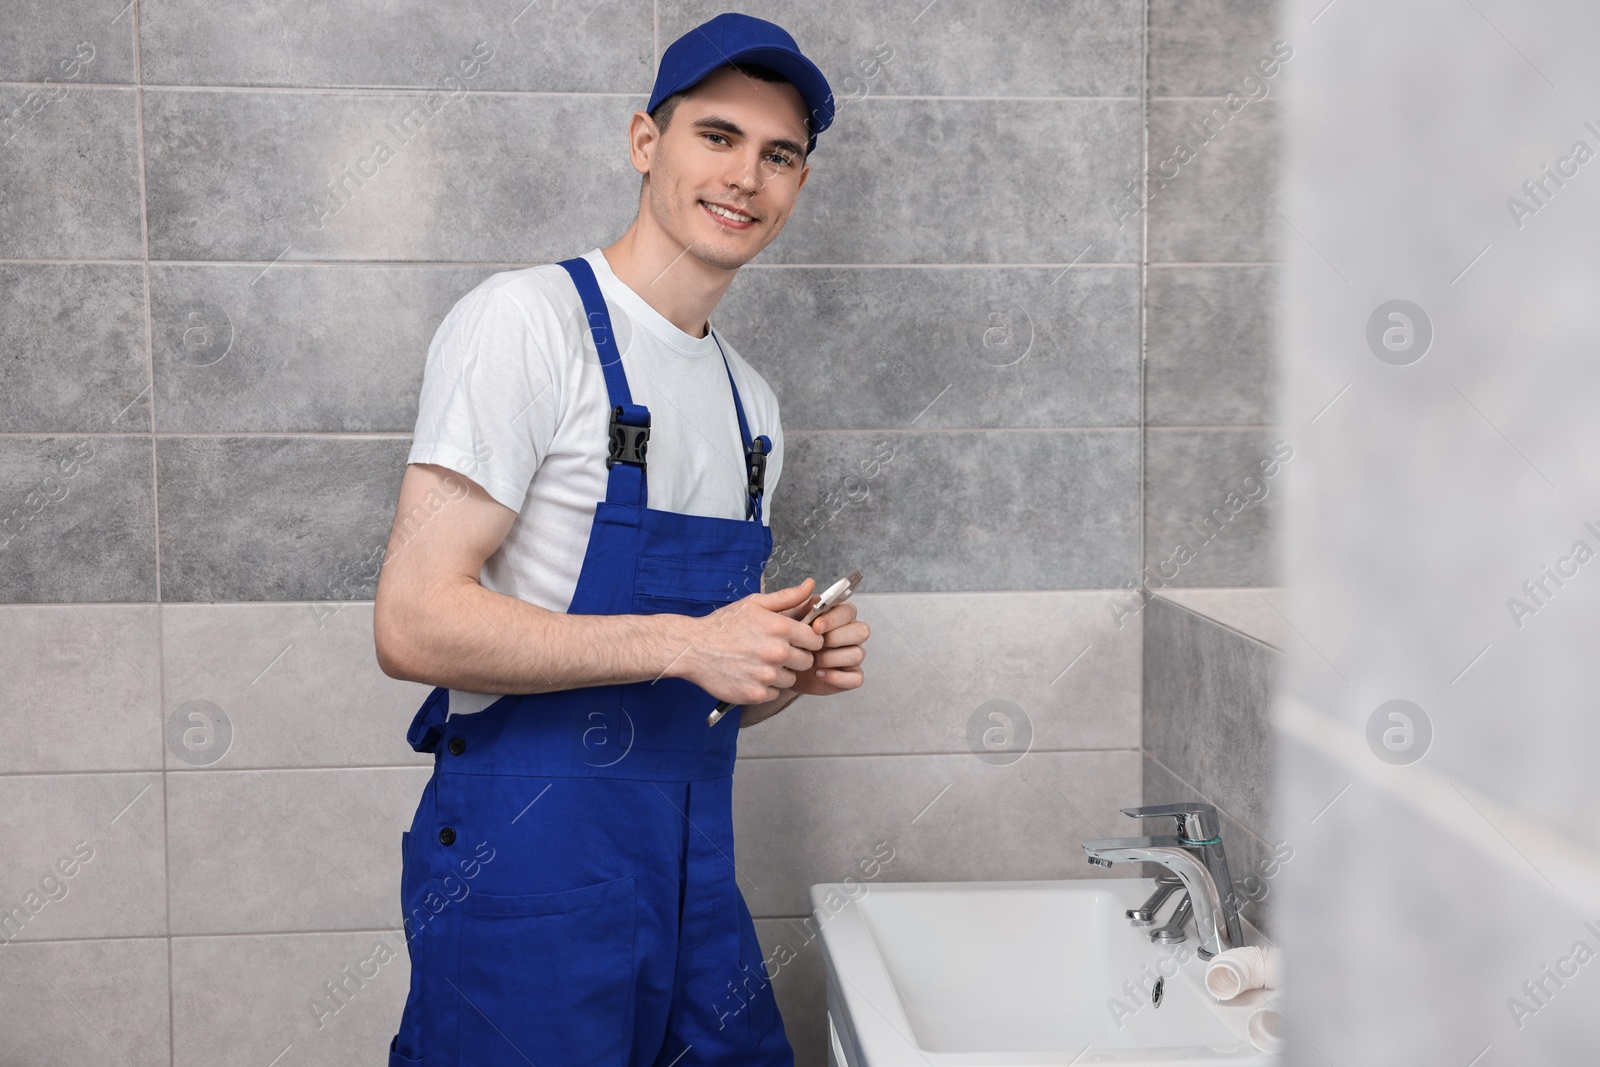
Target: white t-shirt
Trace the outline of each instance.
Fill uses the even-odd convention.
[[[565,268],[552,263],[493,274],[462,297],[441,322],[429,347],[409,463],[434,463],[462,473],[518,515],[500,548],[485,561],[480,577],[483,587],[556,611],[566,611],[575,591],[596,507],[606,494],[610,400],[577,288]],[[604,296],[632,398],[652,413],[646,473],[648,504],[653,509],[743,520],[748,500],[744,448],[721,351],[738,387],[751,437],[766,433],[773,444],[766,468],[762,521],[768,521],[771,497],[781,473],[784,451],[777,399],[766,382],[721,335],[696,338],[677,328],[614,274],[600,247],[585,253]],[[451,690],[451,713],[479,711],[499,696]]]

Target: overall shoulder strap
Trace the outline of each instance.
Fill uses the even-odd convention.
[[[766,459],[771,450],[771,441],[766,435],[759,435],[752,440],[737,386],[731,373],[731,367],[714,330],[710,330],[722,356],[730,385],[742,440],[745,448],[747,476],[747,518],[761,522]]]
[[[606,304],[591,265],[580,256],[558,262],[572,278],[584,306],[586,319],[598,354],[606,385],[611,412],[608,436],[608,474],[606,502],[647,507],[646,454],[649,435],[650,414],[647,408],[633,403]]]

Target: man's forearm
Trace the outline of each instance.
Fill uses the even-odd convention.
[[[482,693],[537,693],[589,686],[651,681],[666,674],[690,649],[690,619],[676,615],[578,615],[556,612],[486,589],[476,582],[463,580],[437,584],[425,605],[414,601],[402,607],[383,606],[374,616],[380,649],[391,650],[382,667],[390,675],[428,684]]]

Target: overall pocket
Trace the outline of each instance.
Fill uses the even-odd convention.
[[[629,1047],[633,1017],[635,914],[635,885],[632,875],[597,884],[554,893],[502,896],[474,892],[460,901],[460,1062],[478,1067],[523,1066],[527,1062],[575,1067],[622,1067]]]
[[[704,560],[689,560],[643,557],[638,560],[635,576],[634,608],[643,614],[668,613],[702,616],[724,605],[761,590],[759,570]]]

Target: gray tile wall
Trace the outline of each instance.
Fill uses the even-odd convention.
[[[196,1064],[232,1057],[268,1063],[292,1044],[304,1062],[345,1064],[381,1053],[404,1000],[403,958],[322,1027],[305,1010],[323,979],[395,933],[399,838],[428,769],[402,739],[424,687],[383,677],[371,653],[371,602],[430,334],[456,298],[488,274],[609,244],[631,220],[639,183],[623,152],[627,117],[644,103],[662,46],[724,5],[630,0],[588,12],[487,3],[393,5],[380,14],[295,2],[229,13],[198,0],[149,7],[13,0],[0,6],[10,36],[0,73],[0,621],[11,688],[4,704],[0,902],[22,902],[80,842],[93,851],[0,952],[0,986],[36,1025],[0,1031],[0,1060]],[[774,504],[777,543],[796,547],[793,574],[863,567],[872,583],[859,602],[874,628],[871,690],[795,709],[747,734],[739,771],[741,864],[764,939],[793,939],[809,883],[841,878],[879,837],[895,842],[894,879],[1091,876],[1075,843],[1108,832],[1142,788],[1139,632],[1116,624],[1116,588],[1137,578],[1150,523],[1183,523],[1190,483],[1226,482],[1264,427],[1257,302],[1273,270],[1260,206],[1216,207],[1270,159],[1271,103],[1256,104],[1147,213],[1136,210],[1146,127],[1182,121],[1187,96],[1226,91],[1209,57],[1255,10],[1223,6],[1193,32],[1162,35],[1189,15],[1150,4],[1152,93],[1145,101],[1146,3],[1113,0],[1075,5],[950,0],[915,16],[878,3],[742,5],[789,28],[829,74],[841,104],[793,223],[738,281],[717,314],[782,396],[792,459]],[[821,970],[813,945],[775,981],[803,1064],[822,1063]],[[851,461],[886,440],[895,451],[867,500],[800,534]],[[1206,561],[1208,582],[1266,579],[1252,548],[1266,536],[1265,508]],[[328,190],[393,123],[430,115],[344,203]],[[475,49],[493,51],[457,97],[445,85]],[[1114,211],[1132,180],[1131,218]]]
[[[1125,221],[1147,227],[1144,563],[1173,586],[1209,587],[1277,584],[1274,534],[1279,500],[1271,491],[1247,493],[1244,483],[1284,433],[1275,428],[1274,308],[1286,229],[1278,204],[1277,181],[1282,110],[1294,76],[1293,39],[1281,49],[1276,0],[1153,0],[1149,5],[1148,211]],[[1221,533],[1207,539],[1205,522],[1232,492],[1244,498]],[[1178,554],[1179,545],[1193,553],[1187,562]]]

